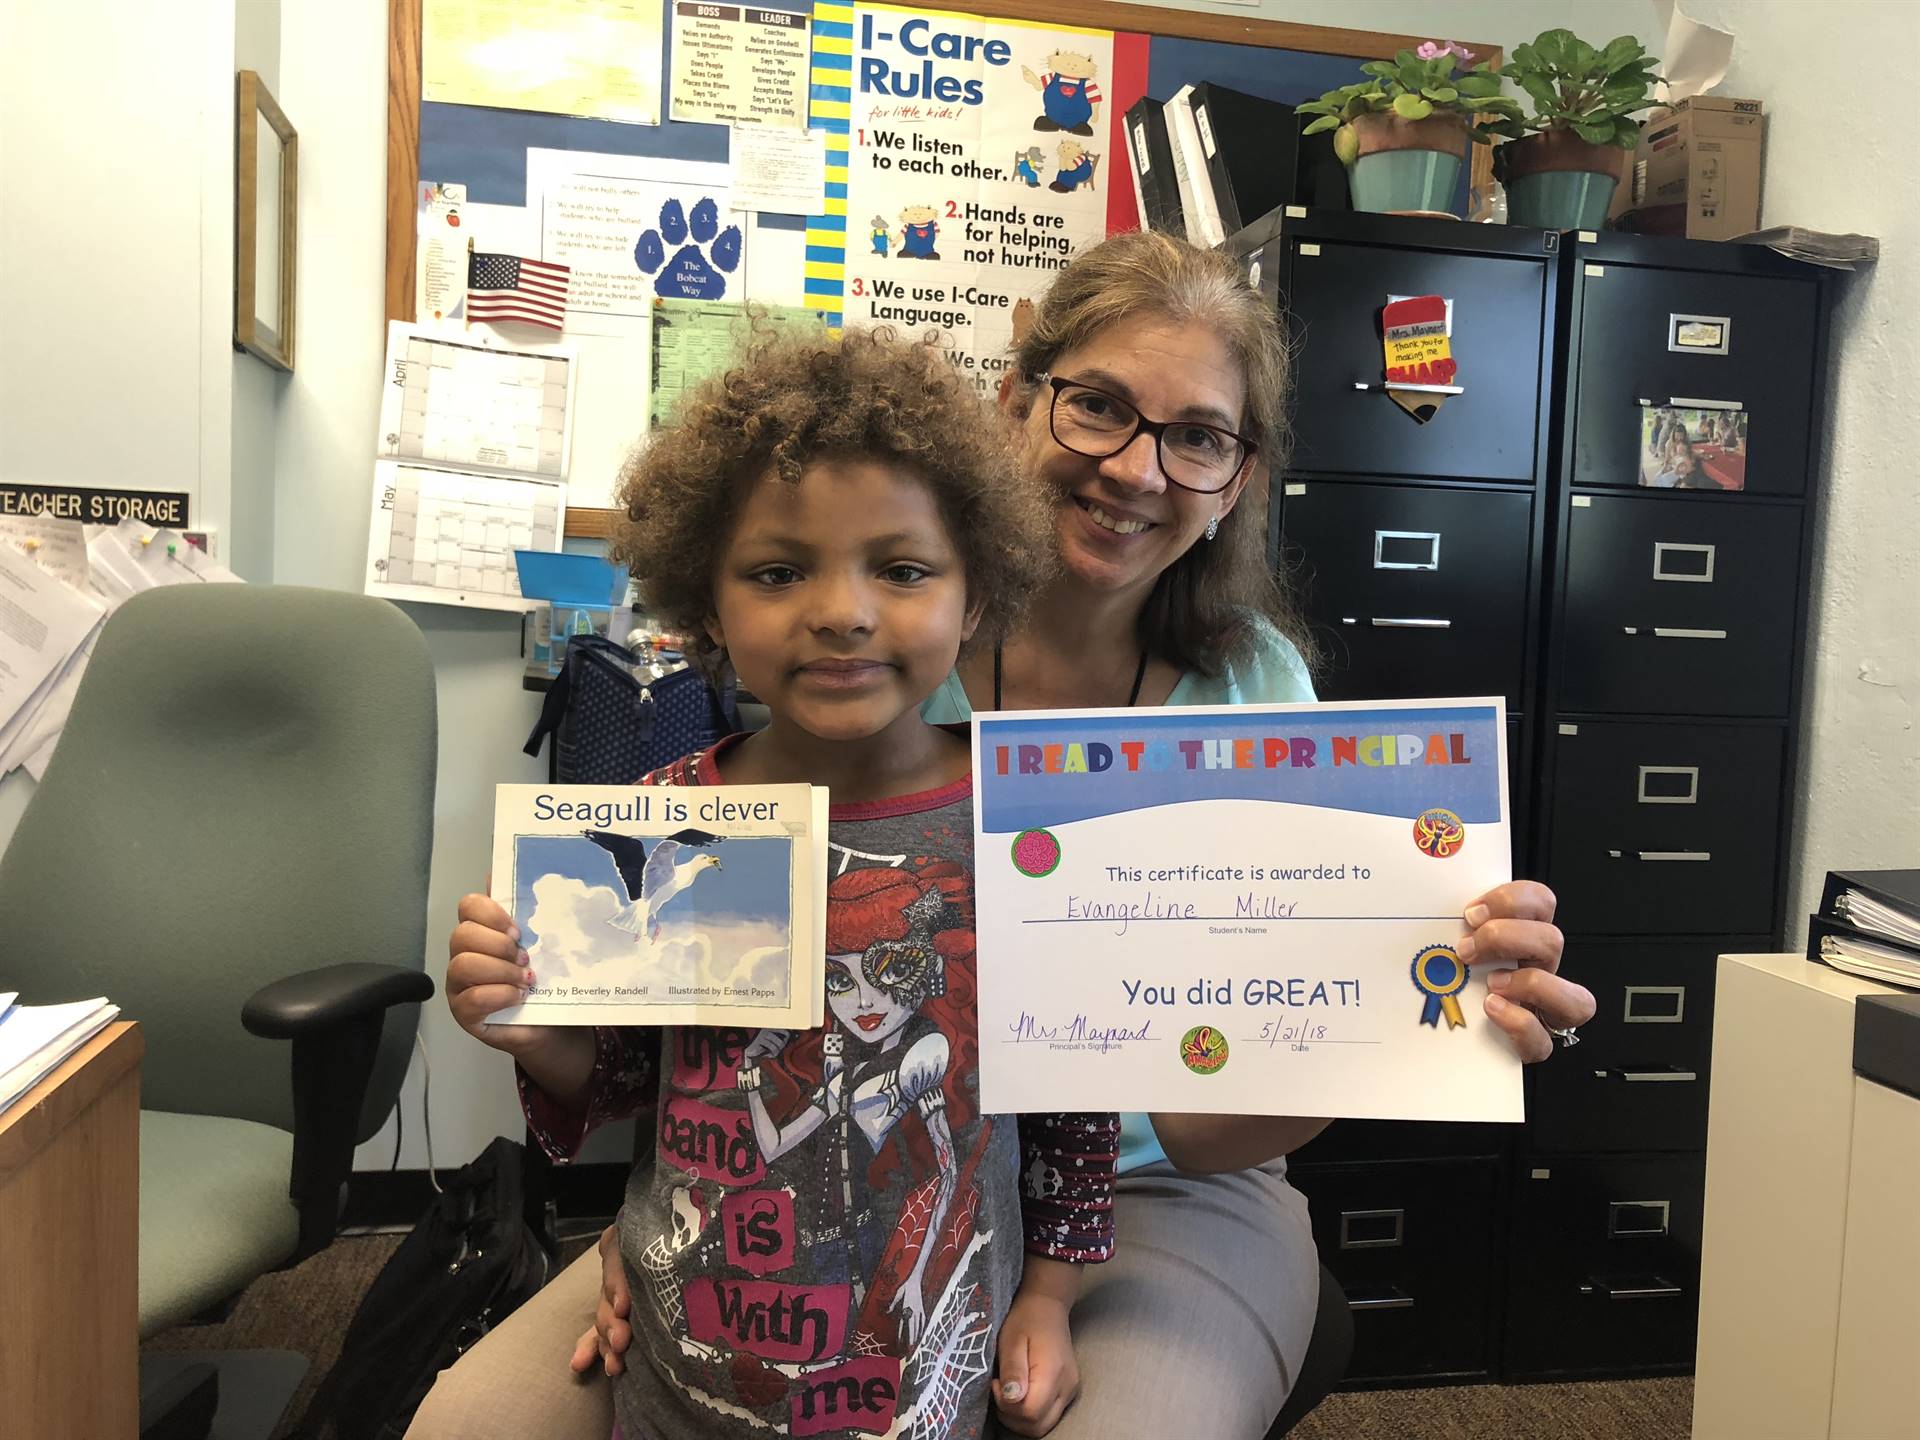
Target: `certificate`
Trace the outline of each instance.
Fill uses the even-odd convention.
[[[1523,1119],[1521,1066],[1505,1037],[1483,1014],[1485,975],[1458,960],[1465,905],[1511,876],[1502,701],[1466,700],[980,714],[974,722],[981,1102],[986,1111],[1119,1110],[1515,1122]]]

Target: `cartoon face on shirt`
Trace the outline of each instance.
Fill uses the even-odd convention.
[[[1057,51],[1048,57],[1047,69],[1058,76],[1081,80],[1090,79],[1097,71],[1097,63],[1089,56],[1075,52]]]
[[[877,978],[868,973],[873,967],[868,958],[857,954],[827,956],[826,969],[827,1000],[830,1011],[844,1029],[868,1045],[882,1045],[897,1035],[917,1009],[917,997],[886,981],[900,977]]]
[[[937,213],[935,207],[928,205],[907,206],[900,212],[903,223],[909,226],[916,227],[928,225],[936,219]]]

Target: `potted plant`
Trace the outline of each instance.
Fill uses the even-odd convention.
[[[1485,62],[1473,65],[1471,52],[1451,41],[1424,43],[1415,50],[1401,50],[1392,61],[1372,61],[1360,67],[1368,79],[1330,91],[1295,108],[1317,117],[1302,134],[1335,130],[1334,149],[1348,167],[1353,206],[1361,211],[1448,215],[1469,140],[1490,144],[1492,136],[1473,123],[1480,115],[1516,122],[1522,117],[1519,103],[1502,95],[1500,79]]]
[[[1632,115],[1653,105],[1654,59],[1632,35],[1622,35],[1598,49],[1561,28],[1543,32],[1530,44],[1516,45],[1502,74],[1531,100],[1534,112],[1528,119],[1502,115],[1490,128],[1509,139],[1495,151],[1496,175],[1506,187],[1510,223],[1553,229],[1596,229],[1603,225],[1620,172],[1620,151],[1635,149],[1642,127]]]

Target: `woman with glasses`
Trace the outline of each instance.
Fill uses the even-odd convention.
[[[1030,472],[1054,494],[1061,572],[1022,633],[963,664],[925,707],[929,720],[961,721],[978,708],[1029,709],[1311,701],[1314,697],[1300,645],[1306,629],[1265,563],[1265,486],[1253,482],[1283,465],[1289,361],[1278,318],[1226,256],[1145,231],[1113,237],[1080,255],[1053,280],[1000,394]],[[1318,1134],[1326,1120],[1287,1117],[1125,1116],[1114,1259],[1089,1275],[1072,1319],[1082,1396],[1051,1434],[1073,1440],[1206,1434],[1221,1440],[1259,1440],[1282,1408],[1307,1345],[1317,1302],[1319,1265],[1303,1198],[1287,1184],[1285,1155]],[[1528,1061],[1551,1054],[1550,1030],[1579,1025],[1595,1012],[1591,994],[1555,974],[1562,946],[1550,891],[1517,881],[1469,905],[1463,958],[1520,962],[1486,1011]]]

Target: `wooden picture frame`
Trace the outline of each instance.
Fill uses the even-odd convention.
[[[1129,4],[1117,8],[1103,0],[954,0],[940,7],[971,15],[1114,30],[1371,60],[1391,60],[1399,50],[1417,48],[1427,37]],[[418,186],[422,69],[422,0],[389,0],[389,53],[386,260],[386,319],[413,322],[415,301],[416,191]],[[565,533],[570,537],[606,537],[617,511],[568,508]],[[1491,146],[1470,146],[1470,187],[1484,195],[1492,177]],[[1505,56],[1501,46],[1464,40],[1475,57],[1499,71]]]
[[[296,277],[298,134],[255,71],[240,70],[236,82],[234,345],[276,368],[291,372],[294,367]]]

